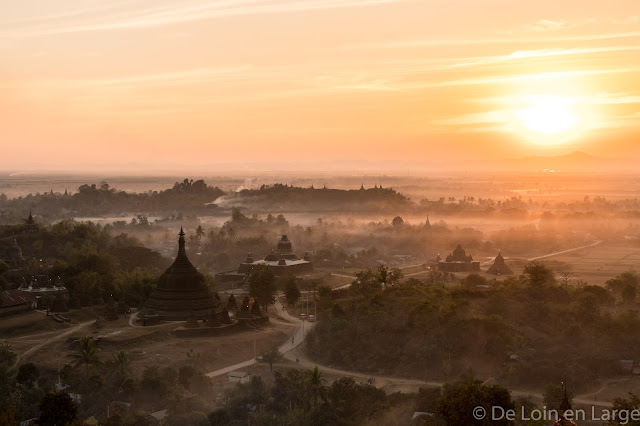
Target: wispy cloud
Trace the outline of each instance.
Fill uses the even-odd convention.
[[[403,49],[427,47],[436,47],[501,44],[510,45],[528,43],[552,43],[566,41],[587,41],[604,40],[626,38],[640,38],[640,31],[595,34],[568,36],[538,37],[511,37],[487,38],[459,39],[424,39],[402,40],[390,42],[379,42],[352,44],[342,46],[343,49]]]
[[[0,33],[0,38],[24,38],[60,34],[112,30],[139,29],[221,18],[233,16],[267,14],[290,13],[320,10],[371,6],[402,2],[406,0],[234,0],[222,0],[218,1],[208,1],[193,5],[179,5],[134,11],[125,15],[119,14],[113,14],[109,16],[101,16],[97,18],[89,16],[83,20],[91,22],[66,22],[53,25],[19,26]],[[74,18],[82,17],[93,10],[86,11],[70,17]],[[63,14],[58,18],[69,18]]]
[[[622,73],[639,72],[640,68],[619,68],[617,69],[576,70],[527,74],[509,75],[502,75],[490,77],[452,80],[440,82],[414,85],[412,88],[431,87],[457,86],[490,84],[513,83],[570,78],[582,76]]]

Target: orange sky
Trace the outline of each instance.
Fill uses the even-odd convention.
[[[636,0],[524,1],[502,0],[136,0],[27,0],[0,2],[0,170],[35,169],[182,169],[214,167],[282,167],[296,170],[321,164],[331,168],[370,167],[390,169],[452,163],[454,159],[508,158],[582,150],[596,156],[623,157],[640,154],[640,2]],[[541,136],[524,128],[514,117],[528,95],[549,94],[569,98],[580,124],[566,134],[539,144]]]

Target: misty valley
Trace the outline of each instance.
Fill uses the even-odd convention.
[[[618,190],[620,181],[627,179],[629,192],[636,189],[633,177],[603,176],[591,187],[572,176],[539,174],[530,176],[478,175],[391,177],[327,177],[290,178],[293,183],[267,183],[269,177],[184,179],[162,187],[167,178],[118,178],[125,189],[146,184],[155,189],[121,190],[104,181],[67,188],[69,181],[84,178],[52,176],[47,190],[39,179],[4,177],[0,186],[16,192],[0,195],[0,341],[0,424],[14,424],[31,419],[84,424],[414,424],[447,425],[478,424],[476,405],[489,412],[523,412],[523,416],[483,419],[491,424],[548,424],[553,418],[537,418],[538,413],[568,412],[566,407],[628,410],[639,409],[640,340],[639,327],[640,201]],[[522,192],[524,186],[547,189]]]

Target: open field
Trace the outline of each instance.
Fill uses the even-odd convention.
[[[20,357],[20,362],[33,362],[45,370],[54,371],[72,361],[66,356],[75,350],[78,339],[85,335],[89,335],[99,339],[98,346],[102,360],[110,360],[117,351],[124,350],[130,354],[132,372],[137,374],[150,365],[166,366],[183,364],[190,359],[207,371],[213,370],[252,358],[255,352],[260,354],[289,339],[281,326],[268,325],[260,329],[241,329],[237,332],[229,335],[200,338],[177,338],[172,331],[181,324],[172,323],[147,327],[130,327],[127,319],[123,318],[113,321],[100,320],[97,327],[92,321],[85,322],[86,326],[82,327],[61,339],[55,339],[61,334],[79,324],[74,321],[71,326],[62,327],[51,318],[36,312],[3,319],[2,324],[11,323],[13,327],[41,331],[17,335],[7,339]],[[72,311],[66,315],[77,318],[79,314]],[[53,324],[57,326],[56,330],[49,328]],[[29,350],[37,346],[37,351]]]
[[[564,264],[570,266],[577,279],[583,280],[592,285],[602,285],[609,279],[625,271],[637,269],[640,265],[640,242],[636,240],[610,240],[596,246],[561,254],[544,259],[545,262],[552,262],[559,265]]]

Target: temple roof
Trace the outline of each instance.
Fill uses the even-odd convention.
[[[427,219],[425,224],[424,227],[426,229],[430,229],[431,227],[430,221],[429,219],[429,215],[427,215]]]
[[[283,234],[281,238],[278,242],[277,245],[277,249],[279,253],[291,252],[292,250],[292,244],[287,235]]]
[[[186,253],[184,236],[185,234],[182,227],[181,227],[179,235],[179,246],[177,255],[173,263],[167,270],[165,273],[193,273],[200,274],[197,270],[192,264],[188,258]]]

